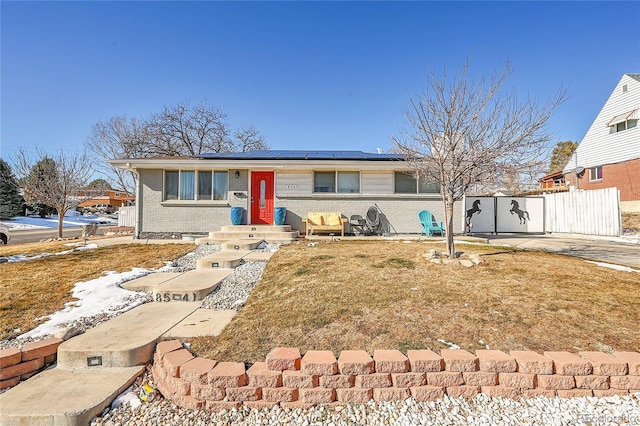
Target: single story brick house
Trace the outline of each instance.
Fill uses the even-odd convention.
[[[416,179],[401,155],[368,153],[357,151],[303,151],[262,150],[240,153],[215,153],[189,157],[171,157],[110,160],[111,165],[136,172],[138,178],[136,198],[137,215],[136,238],[179,238],[184,234],[205,234],[231,224],[231,207],[244,207],[243,224],[262,225],[273,225],[274,207],[283,207],[287,209],[285,224],[304,235],[304,221],[310,212],[339,212],[348,219],[353,215],[365,216],[370,207],[377,205],[388,223],[390,233],[419,234],[422,228],[417,213],[422,210],[430,210],[438,221],[444,220],[443,206],[438,183]],[[455,226],[456,232],[462,232],[462,203],[456,203]],[[346,232],[350,232],[348,223]]]

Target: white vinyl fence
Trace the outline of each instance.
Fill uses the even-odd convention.
[[[135,225],[136,206],[125,206],[119,208],[118,226],[123,227],[134,227]]]
[[[571,233],[608,236],[619,236],[621,232],[621,215],[619,197],[619,192],[617,188],[607,188],[598,190],[586,190],[552,194],[545,194],[545,205],[546,217],[545,224],[546,232],[561,233]]]

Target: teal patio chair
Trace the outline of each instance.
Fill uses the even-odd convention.
[[[422,227],[421,235],[423,231],[427,237],[431,237],[434,233],[438,233],[444,237],[445,235],[445,231],[443,227],[443,222],[436,222],[434,217],[432,213],[426,210],[421,210],[418,214]]]

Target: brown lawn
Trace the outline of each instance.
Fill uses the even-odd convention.
[[[473,350],[487,347],[501,350],[526,349],[538,351],[551,350],[640,350],[640,274],[599,267],[573,257],[476,245],[458,245],[456,249],[482,255],[483,263],[475,268],[435,265],[422,256],[431,248],[442,249],[443,245],[430,245],[422,243],[364,242],[321,242],[317,247],[296,244],[284,247],[272,258],[262,279],[243,308],[218,338],[211,337],[191,339],[191,350],[198,355],[218,360],[260,362],[271,349],[278,346],[297,346],[303,353],[310,349],[329,349],[336,354],[345,349],[363,349],[371,353],[376,349],[397,349],[430,348],[436,350],[448,347],[438,339],[455,343],[464,349]]]
[[[8,339],[34,328],[41,322],[36,319],[53,313],[63,308],[65,303],[73,300],[71,293],[75,283],[95,279],[107,270],[120,272],[129,271],[132,267],[157,268],[164,266],[165,262],[174,260],[193,250],[195,246],[188,244],[149,245],[128,244],[101,248],[80,252],[20,262],[0,264],[0,339]],[[28,253],[32,255],[38,252],[30,244],[6,246],[15,253]],[[40,252],[59,252],[70,248],[53,244],[40,248]],[[0,251],[0,255],[8,255],[8,253]],[[19,249],[26,246],[26,250]]]
[[[633,234],[640,233],[640,213],[622,213],[622,225],[625,230],[629,233]]]

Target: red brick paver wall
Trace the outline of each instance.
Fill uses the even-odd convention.
[[[337,358],[329,351],[309,351],[302,357],[298,348],[275,348],[267,357],[266,362],[257,363],[246,371],[243,363],[222,363],[188,356],[178,341],[163,342],[154,355],[153,374],[157,387],[164,396],[180,406],[187,408],[197,407],[217,411],[243,405],[260,408],[274,406],[307,408],[319,404],[363,403],[372,399],[376,401],[399,401],[412,397],[418,401],[439,400],[445,396],[472,398],[479,393],[509,398],[545,396],[549,397],[608,396],[640,392],[640,352],[617,352],[610,354],[595,352],[581,352],[577,354],[561,351],[539,353],[528,351],[513,351],[509,354],[494,350],[479,350],[475,354],[462,350],[445,350],[439,355],[429,350],[411,350],[405,355],[395,350],[377,350],[372,357],[364,351],[345,351]]]
[[[52,338],[28,344],[20,349],[16,348],[12,348],[0,350],[0,390],[17,385],[21,380],[25,380],[31,377],[46,366],[55,362],[57,358],[57,348],[64,341],[56,338]]]

